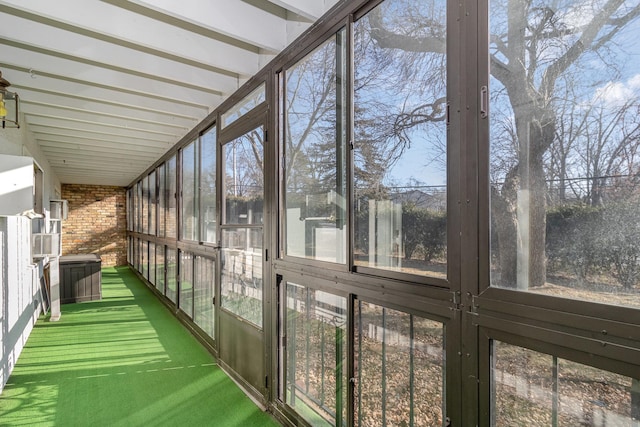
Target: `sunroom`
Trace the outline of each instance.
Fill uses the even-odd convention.
[[[264,411],[284,425],[387,426],[635,425],[640,422],[640,50],[640,3],[636,0],[447,2],[438,0],[249,0],[217,1],[121,0],[48,2],[1,0],[0,68],[3,79],[3,127],[0,131],[0,232],[2,239],[2,385],[8,382],[34,325],[59,322],[98,301],[59,304],[65,279],[57,273],[66,255],[97,255],[107,279],[115,267],[129,274],[196,338],[229,378]]]

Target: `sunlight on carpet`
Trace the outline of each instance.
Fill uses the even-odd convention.
[[[228,426],[278,426],[277,422],[253,403],[216,364],[214,359],[186,330],[126,266],[102,269],[102,300],[62,306],[62,316],[60,322],[50,322],[47,317],[39,319],[0,398],[0,426],[64,425],[68,426],[101,425],[118,426],[167,425],[196,426],[205,425]]]

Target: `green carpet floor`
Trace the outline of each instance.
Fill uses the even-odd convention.
[[[62,306],[62,319],[57,323],[42,317],[36,325],[0,398],[0,426],[6,426],[247,426],[278,426],[277,422],[268,414],[261,411],[217,366],[214,359],[186,330],[135,276],[127,267],[102,269],[103,300]]]

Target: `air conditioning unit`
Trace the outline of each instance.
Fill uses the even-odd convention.
[[[61,255],[61,249],[60,234],[48,233],[32,233],[32,254],[34,258],[38,258],[46,256],[53,257],[57,257]]]
[[[68,216],[68,201],[66,200],[54,199],[50,201],[50,218],[60,220],[66,220]]]

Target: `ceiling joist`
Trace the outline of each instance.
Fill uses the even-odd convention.
[[[339,0],[143,0],[0,0],[0,70],[21,98],[22,124],[38,144],[62,183],[117,185],[127,185],[186,135],[265,64]]]

